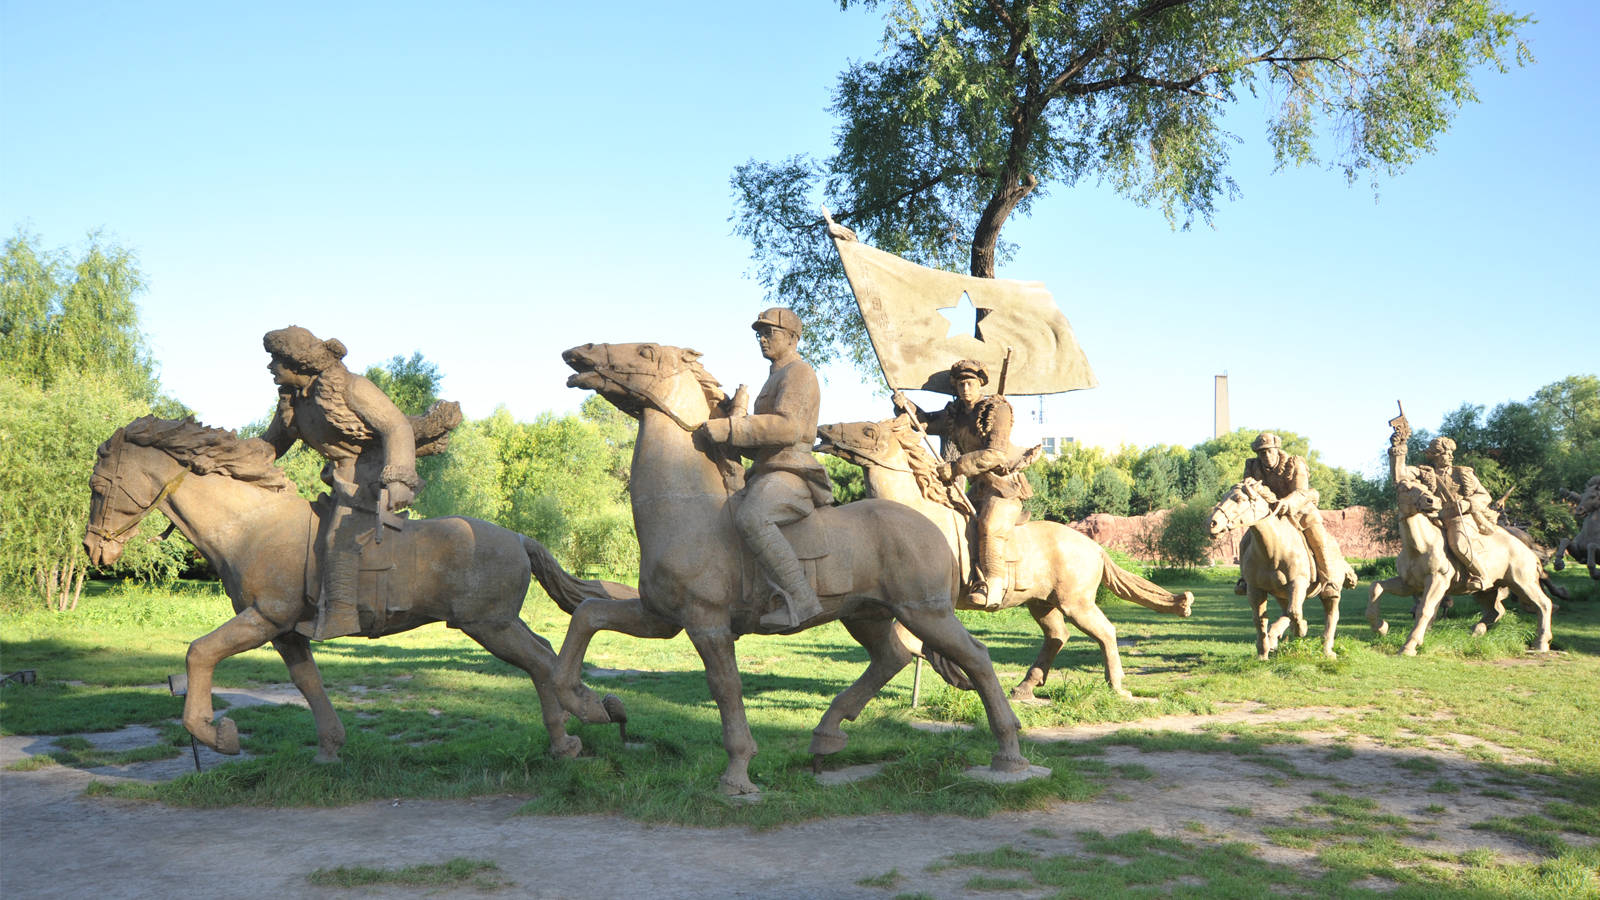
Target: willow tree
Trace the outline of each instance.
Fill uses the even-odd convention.
[[[1279,166],[1315,164],[1340,172],[1351,182],[1398,173],[1435,146],[1460,104],[1476,100],[1472,74],[1485,65],[1502,71],[1531,57],[1516,31],[1531,20],[1487,0],[1158,0],[1040,3],[1021,0],[839,0],[885,10],[885,42],[880,59],[850,64],[841,75],[831,108],[839,120],[834,155],[822,161],[803,154],[774,163],[752,160],[734,170],[735,232],[752,241],[753,272],[773,300],[796,309],[807,322],[809,354],[819,362],[843,353],[861,366],[873,357],[816,206],[822,199],[867,242],[923,264],[990,278],[1009,251],[1000,234],[1010,215],[1027,212],[1047,191],[1098,181],[1138,204],[1159,208],[1175,228],[1212,220],[1217,201],[1239,194],[1228,169],[1235,138],[1223,120],[1246,95],[1264,102],[1266,136]]]

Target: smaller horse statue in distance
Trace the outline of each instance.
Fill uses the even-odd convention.
[[[1248,528],[1247,540],[1242,541],[1240,568],[1251,604],[1257,636],[1258,659],[1267,660],[1291,624],[1297,637],[1306,637],[1309,628],[1302,608],[1313,579],[1314,566],[1305,538],[1286,517],[1276,514],[1278,498],[1266,485],[1250,477],[1233,486],[1213,508],[1208,524],[1209,533],[1214,537],[1239,528]],[[1339,616],[1339,597],[1322,600],[1325,612],[1324,656],[1335,659],[1333,644]],[[1269,626],[1267,597],[1276,598],[1284,614]]]
[[[1463,585],[1464,577],[1447,552],[1444,531],[1433,520],[1443,506],[1441,499],[1418,478],[1401,473],[1396,482],[1401,543],[1396,576],[1372,584],[1366,618],[1377,634],[1388,633],[1388,624],[1382,617],[1379,599],[1386,593],[1417,598],[1413,610],[1415,619],[1412,631],[1401,651],[1406,656],[1416,655],[1443,597],[1471,592],[1485,612],[1472,634],[1480,636],[1499,621],[1504,612],[1503,600],[1514,592],[1525,607],[1534,611],[1539,621],[1533,649],[1539,653],[1550,649],[1552,603],[1539,586],[1541,567],[1534,552],[1502,528],[1485,537],[1479,561],[1489,586],[1485,590],[1472,592]]]
[[[1580,528],[1576,535],[1561,540],[1554,554],[1553,568],[1558,571],[1564,570],[1566,557],[1570,554],[1573,559],[1586,565],[1590,578],[1600,580],[1600,569],[1597,565],[1597,559],[1600,555],[1600,474],[1589,479],[1582,494],[1571,491],[1561,491],[1561,498],[1576,503],[1575,514],[1580,521]]]
[[[1036,658],[1025,677],[1011,692],[1011,700],[1035,700],[1034,690],[1044,684],[1055,659],[1068,638],[1067,621],[1096,641],[1102,651],[1107,683],[1120,697],[1134,697],[1125,687],[1114,626],[1095,602],[1098,588],[1103,585],[1115,595],[1148,608],[1184,617],[1190,615],[1193,593],[1174,594],[1116,565],[1102,547],[1076,530],[1057,522],[1033,521],[1018,527],[1013,538],[1019,571],[998,610],[1025,605],[1045,636]],[[885,421],[829,424],[819,427],[819,450],[864,468],[867,497],[892,500],[913,507],[941,528],[962,571],[967,569],[970,523],[965,511],[958,511],[945,486],[935,475],[938,462],[922,443],[907,414]],[[922,650],[920,642],[908,634],[902,636],[914,653]],[[963,595],[957,597],[956,608],[979,609]],[[937,659],[930,659],[936,670],[950,680]]]
[[[227,717],[215,723],[210,689],[218,662],[271,641],[309,705],[318,734],[317,762],[336,762],[346,733],[328,698],[306,636],[295,626],[314,617],[316,512],[273,463],[274,451],[266,442],[184,420],[143,417],[118,430],[100,448],[91,479],[91,513],[84,544],[92,565],[106,566],[118,559],[139,521],[158,509],[204,554],[218,572],[237,615],[190,645],[185,662],[189,685],[182,721],[194,738],[222,754],[240,753],[238,727]],[[414,562],[397,570],[392,596],[401,600],[367,636],[396,634],[436,620],[462,630],[495,656],[527,672],[535,684],[552,755],[572,757],[581,750],[581,739],[565,731],[567,714],[550,685],[557,658],[548,642],[530,630],[519,615],[532,575],[569,614],[587,597],[638,598],[633,588],[609,582],[578,580],[564,571],[543,544],[491,523],[460,516],[408,522],[385,542],[412,548],[395,556]],[[620,712],[620,704],[609,696],[604,703]]]

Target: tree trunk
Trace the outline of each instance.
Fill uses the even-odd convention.
[[[74,579],[74,584],[71,597],[70,609],[75,611],[78,605],[81,594],[86,578],[87,566],[77,568]]]
[[[58,612],[62,610],[62,606],[59,588],[61,577],[61,564],[49,565],[45,579],[45,598],[48,607]]]

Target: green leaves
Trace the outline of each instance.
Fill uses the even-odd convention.
[[[1480,67],[1527,63],[1532,57],[1516,32],[1531,19],[1503,11],[1495,0],[1429,4],[1344,0],[1285,3],[1266,0],[1150,0],[1140,3],[993,4],[971,0],[867,0],[864,5],[885,7],[884,48],[878,60],[849,65],[840,76],[832,107],[839,120],[834,155],[823,162],[796,156],[775,165],[751,160],[733,174],[735,233],[751,239],[753,271],[772,301],[794,308],[808,324],[807,356],[817,363],[845,355],[866,371],[873,357],[816,208],[824,202],[866,242],[920,263],[990,277],[1008,252],[999,235],[1004,222],[1050,188],[1100,179],[1137,204],[1159,208],[1174,228],[1212,220],[1218,201],[1236,198],[1239,189],[1228,173],[1230,148],[1240,140],[1219,125],[1241,88],[1272,100],[1263,131],[1279,166],[1320,163],[1354,181],[1370,174],[1396,174],[1434,146],[1458,106],[1476,99],[1471,75]]]

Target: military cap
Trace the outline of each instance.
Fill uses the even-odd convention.
[[[953,364],[949,370],[950,377],[952,381],[965,377],[976,377],[981,384],[987,384],[989,379],[986,367],[982,362],[971,359],[962,359]]]
[[[752,324],[752,330],[758,329],[764,325],[783,329],[789,332],[797,338],[801,336],[802,330],[801,322],[797,315],[787,308],[781,307],[773,307],[762,312]]]
[[[1251,445],[1252,449],[1257,451],[1270,448],[1281,448],[1281,439],[1275,433],[1267,432],[1261,432],[1254,440]]]

